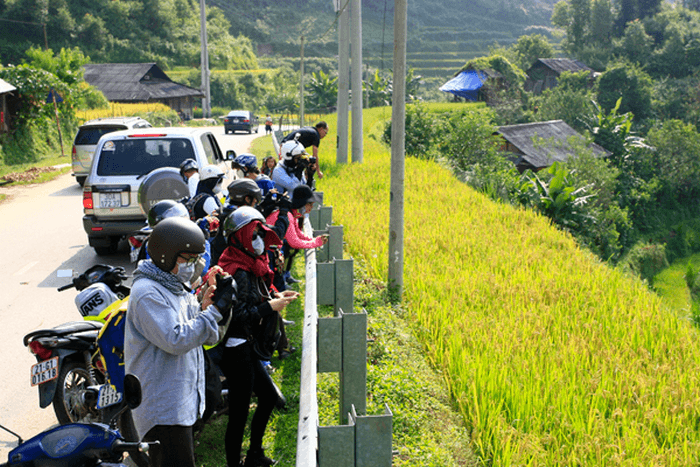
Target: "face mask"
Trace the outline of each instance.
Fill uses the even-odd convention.
[[[252,244],[255,254],[259,256],[263,254],[264,252],[265,247],[263,238],[259,236],[256,236],[254,240],[253,239]]]
[[[182,283],[188,284],[191,280],[195,270],[195,263],[190,264],[186,263],[178,263],[178,270],[176,274],[175,274]]]

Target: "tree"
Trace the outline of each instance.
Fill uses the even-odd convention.
[[[554,57],[554,49],[552,45],[546,37],[540,34],[532,34],[519,37],[517,41],[511,48],[515,58],[514,63],[523,70],[527,70],[540,58],[550,58]]]
[[[628,24],[624,31],[624,35],[621,42],[621,46],[624,54],[632,63],[643,65],[647,63],[651,54],[654,43],[654,39],[646,33],[644,25],[641,21],[635,20]]]
[[[309,109],[316,111],[330,111],[335,108],[337,104],[338,84],[338,77],[324,73],[322,69],[313,73],[310,80],[306,85],[306,90],[308,94],[306,105]]]
[[[612,43],[612,36],[614,21],[610,0],[594,0],[592,7],[591,18],[591,25],[590,29],[592,42],[605,47],[610,47]]]
[[[602,73],[597,82],[597,101],[606,112],[615,108],[617,101],[621,99],[619,110],[622,113],[632,112],[636,118],[643,119],[650,116],[651,108],[651,101],[652,81],[650,76],[634,65],[619,63]]]

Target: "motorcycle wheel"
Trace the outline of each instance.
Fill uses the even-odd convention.
[[[76,361],[66,360],[61,367],[58,378],[56,392],[53,399],[53,405],[54,411],[58,420],[61,425],[83,421],[94,421],[99,419],[99,414],[94,407],[90,408],[85,402],[83,396],[85,391],[90,384],[88,371],[81,363]]]
[[[124,439],[131,442],[140,441],[136,428],[133,421],[132,415],[130,410],[126,410],[121,416],[118,423],[118,427],[121,434]],[[129,453],[129,458],[139,467],[149,467],[149,458],[147,454],[142,452],[135,452],[133,453]]]

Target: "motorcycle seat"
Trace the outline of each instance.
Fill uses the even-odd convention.
[[[31,339],[39,337],[46,337],[57,336],[57,337],[89,331],[98,331],[102,328],[103,323],[96,321],[76,321],[62,324],[50,329],[43,329],[31,332],[24,337],[24,344],[26,347]]]

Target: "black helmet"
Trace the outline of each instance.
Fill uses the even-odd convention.
[[[238,206],[242,206],[247,204],[245,200],[248,196],[256,199],[259,204],[262,199],[262,193],[260,188],[256,182],[251,179],[244,178],[235,180],[228,185],[228,203]]]
[[[170,272],[175,266],[178,256],[183,253],[201,254],[205,252],[205,237],[201,229],[191,220],[179,217],[171,217],[162,220],[154,227],[147,244],[147,251],[153,262],[163,271]]]
[[[183,161],[180,165],[180,173],[184,178],[184,174],[186,171],[193,170],[198,170],[198,165],[196,161],[194,159],[188,158]]]
[[[148,225],[152,228],[154,227],[162,220],[169,217],[180,217],[189,218],[189,214],[187,209],[182,203],[171,200],[161,200],[152,206],[148,213]]]
[[[223,234],[227,239],[234,233],[250,223],[257,220],[264,224],[266,221],[261,212],[254,208],[249,206],[242,206],[237,209],[227,216],[223,224]]]

